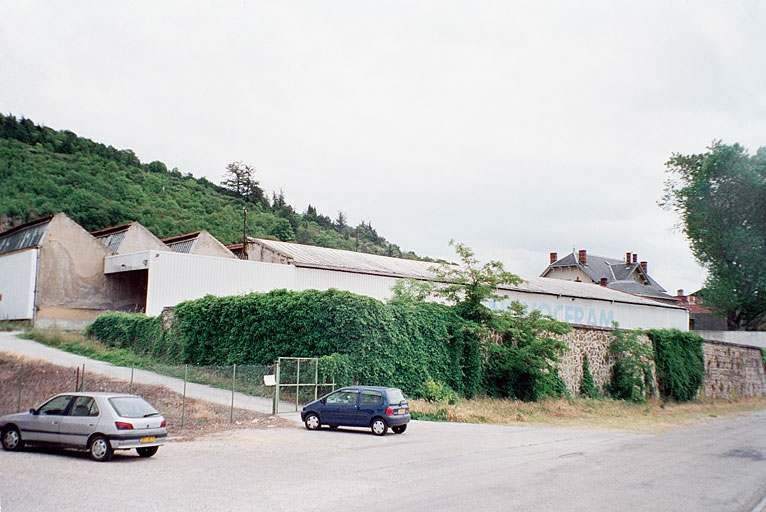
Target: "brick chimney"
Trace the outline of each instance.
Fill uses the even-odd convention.
[[[549,256],[550,260],[550,264],[554,264],[558,259],[557,254],[557,252],[550,252]]]
[[[645,274],[648,274],[648,262],[646,261],[641,261],[640,264]]]
[[[635,264],[638,262],[638,257],[637,253],[633,253],[635,254],[632,254],[632,263]]]
[[[585,266],[587,266],[587,251],[583,249],[584,250],[579,250],[578,255],[578,259],[579,263]]]
[[[630,252],[626,252],[626,256],[625,263],[626,261],[626,266],[630,266],[631,264],[631,254]]]
[[[600,286],[604,287],[608,287],[607,286],[608,279],[606,277],[602,277],[600,280]]]

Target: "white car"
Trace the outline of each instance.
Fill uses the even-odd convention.
[[[166,421],[160,413],[141,397],[129,394],[100,392],[76,392],[56,395],[38,407],[22,413],[11,414],[0,417],[0,439],[4,450],[11,451],[20,450],[25,444],[87,450],[94,461],[110,461],[115,450],[126,450],[135,448],[140,457],[152,457],[167,438]]]

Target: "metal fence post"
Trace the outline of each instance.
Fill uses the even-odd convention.
[[[280,387],[280,363],[279,358],[275,363],[275,388],[274,397],[273,414],[276,415],[279,413]]]
[[[22,381],[23,383],[23,374],[24,364],[22,360],[19,375],[18,395],[17,406],[17,412],[21,412],[21,398],[23,386]]]
[[[230,423],[233,423],[234,401],[236,381],[236,364],[233,365],[232,388],[231,400],[230,419]]]
[[[186,388],[186,384],[188,377],[188,364],[185,365],[184,380],[183,388],[182,405],[181,428],[184,428],[185,414],[185,408]]]

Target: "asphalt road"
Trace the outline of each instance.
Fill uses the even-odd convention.
[[[766,411],[653,436],[592,430],[414,422],[404,434],[375,437],[367,430],[307,431],[300,427],[269,430],[242,430],[189,442],[170,442],[149,460],[119,451],[111,463],[93,463],[86,454],[33,450],[0,453],[0,512],[105,510],[118,511],[323,510],[349,511],[379,509],[416,510],[591,511],[766,511]]]

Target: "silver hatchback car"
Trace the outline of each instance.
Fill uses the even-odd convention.
[[[110,461],[115,450],[126,450],[135,448],[140,457],[152,457],[167,438],[166,421],[160,413],[141,397],[128,394],[101,392],[75,392],[56,395],[38,407],[22,413],[11,414],[0,417],[0,438],[3,449],[10,451],[20,450],[25,444],[87,450],[94,461]]]

